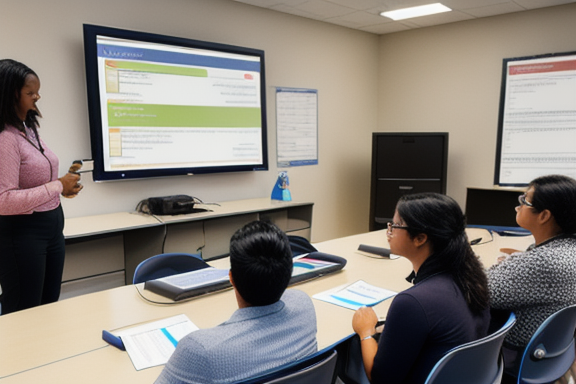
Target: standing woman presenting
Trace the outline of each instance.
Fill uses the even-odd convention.
[[[59,297],[65,254],[63,233],[64,219],[60,201],[60,194],[66,197],[73,197],[83,188],[78,183],[80,175],[69,173],[58,179],[59,160],[40,138],[37,132],[39,112],[36,103],[39,99],[40,81],[36,73],[25,65],[12,59],[0,60],[0,287],[2,292],[0,296],[1,312],[3,314],[57,301]]]

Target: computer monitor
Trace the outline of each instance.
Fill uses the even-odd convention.
[[[518,196],[523,192],[514,190],[491,189],[467,188],[466,204],[465,211],[468,227],[481,227],[500,232],[512,234],[515,233],[523,234],[529,232],[519,226],[516,222],[516,214],[515,207],[519,205]]]

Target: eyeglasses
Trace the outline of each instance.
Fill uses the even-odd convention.
[[[523,194],[518,197],[518,202],[519,200],[520,205],[525,205],[529,207],[533,207],[533,204],[527,201],[526,198],[526,194]]]
[[[410,228],[411,227],[400,225],[401,224],[396,224],[392,222],[387,222],[387,232],[388,234],[392,234],[392,230],[395,229],[404,229],[406,230]]]

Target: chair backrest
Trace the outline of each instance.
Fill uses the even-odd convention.
[[[518,383],[546,383],[554,381],[564,375],[575,361],[575,355],[574,334],[576,327],[576,304],[560,310],[548,317],[535,332],[525,349],[521,360],[518,378]]]
[[[472,384],[483,384],[500,383],[503,371],[503,361],[501,355],[501,347],[505,336],[514,324],[516,320],[514,313],[511,313],[505,324],[495,332],[481,339],[461,345],[451,350],[439,360],[430,373],[425,384],[459,384],[463,383]]]
[[[172,275],[196,270],[207,267],[209,265],[198,254],[174,253],[166,253],[151,257],[141,262],[137,267],[134,273],[133,280],[133,284],[140,283]]]
[[[290,246],[293,256],[296,256],[307,253],[316,252],[318,251],[310,242],[309,240],[301,236],[293,235],[288,235]]]
[[[331,384],[333,381],[337,359],[337,353],[334,349],[327,357],[308,366],[295,371],[293,367],[278,372],[278,377],[268,381],[264,381],[265,384]]]
[[[330,384],[334,381],[337,359],[338,354],[336,350],[329,349],[320,351],[316,353],[278,367],[270,369],[258,375],[243,380],[240,384],[288,384],[292,383],[297,384]]]

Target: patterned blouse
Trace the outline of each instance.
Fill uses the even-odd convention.
[[[517,322],[505,339],[506,344],[518,347],[525,347],[534,333],[549,315],[567,306],[576,304],[576,235],[559,235],[536,246],[532,245],[524,252],[513,253],[501,262],[492,266],[488,270],[488,277],[492,308],[511,310],[516,314]]]
[[[7,126],[0,134],[0,215],[20,215],[47,211],[57,208],[60,203],[60,194],[63,189],[62,183],[58,180],[58,159],[42,140],[43,152],[39,148],[35,137],[29,137],[12,126]],[[32,131],[27,134],[33,135]]]

